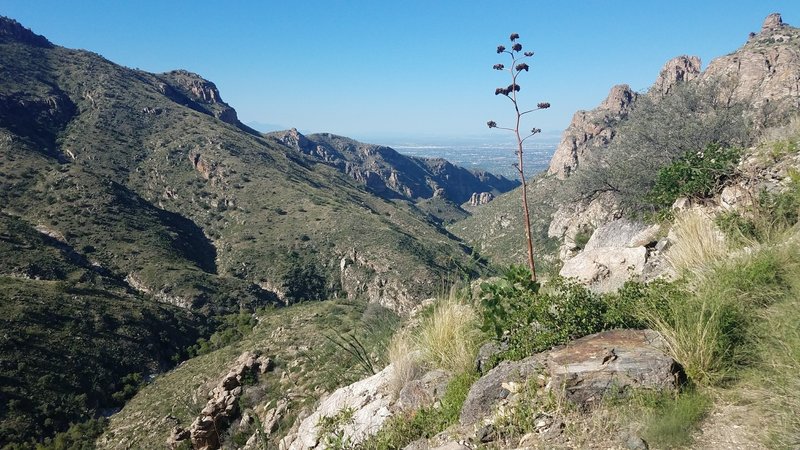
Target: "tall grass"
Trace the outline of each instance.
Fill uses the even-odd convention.
[[[666,252],[666,257],[672,266],[680,273],[692,271],[706,271],[729,256],[729,249],[724,236],[714,224],[713,220],[697,210],[688,210],[677,215],[673,229],[676,236],[676,243]]]
[[[388,347],[388,357],[393,367],[392,374],[390,381],[390,390],[393,396],[397,396],[402,388],[409,382],[416,378],[422,371],[422,365],[419,352],[416,347],[408,330],[399,330],[392,339]]]
[[[758,323],[758,314],[764,307],[787,298],[791,292],[799,274],[796,253],[792,248],[762,247],[747,253],[743,253],[723,263],[719,262],[700,276],[683,283],[662,286],[658,289],[651,289],[642,309],[642,314],[649,323],[664,336],[670,353],[684,368],[689,379],[701,385],[714,385],[735,375],[735,370],[752,363],[755,357],[753,347],[754,326]]]
[[[453,291],[450,295],[438,300],[432,309],[430,314],[423,318],[420,324],[415,327],[398,331],[393,338],[389,347],[389,358],[394,368],[391,384],[395,395],[409,381],[415,378],[425,369],[442,369],[453,374],[458,374],[470,371],[474,364],[474,360],[481,337],[477,314],[471,305],[461,301],[457,292]]]
[[[800,448],[800,375],[800,316],[800,303],[795,290],[795,296],[789,301],[776,305],[765,313],[757,349],[762,358],[761,364],[754,373],[755,389],[765,401],[762,408],[772,424],[772,430],[765,434],[766,442],[771,448],[792,449]]]

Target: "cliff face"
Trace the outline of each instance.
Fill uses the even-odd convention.
[[[600,148],[607,146],[616,135],[615,125],[625,118],[634,106],[638,94],[633,91],[626,85],[617,85],[612,88],[607,98],[594,110],[576,112],[570,124],[563,134],[562,139],[555,151],[549,165],[548,173],[562,179],[568,177],[586,158],[588,154]]]
[[[766,18],[760,32],[751,34],[746,44],[731,54],[715,59],[701,73],[701,60],[695,56],[679,56],[667,62],[649,90],[643,94],[632,92],[627,86],[615,86],[605,101],[594,110],[576,112],[550,162],[548,173],[562,179],[569,177],[591,154],[603,150],[617,135],[616,129],[636,106],[636,99],[642,95],[650,96],[655,100],[669,95],[677,83],[697,83],[712,84],[718,87],[720,102],[746,102],[750,107],[750,113],[756,122],[767,122],[772,117],[790,112],[800,106],[800,30],[783,23],[780,14],[772,14]]]
[[[754,109],[769,109],[772,113],[795,109],[800,105],[800,29],[792,27],[782,22],[780,14],[772,14],[766,18],[759,33],[751,35],[745,45],[734,53],[714,59],[700,77],[703,82],[717,82],[726,83],[729,88],[729,95],[732,100],[746,101],[752,104]]]

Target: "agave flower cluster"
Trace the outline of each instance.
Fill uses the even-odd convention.
[[[522,117],[530,112],[550,108],[550,102],[539,102],[534,109],[522,110],[519,105],[517,95],[521,89],[517,79],[522,72],[530,72],[530,65],[525,61],[531,58],[535,54],[531,51],[522,52],[523,46],[519,41],[520,37],[518,33],[510,34],[511,48],[507,49],[503,44],[496,47],[497,54],[508,54],[512,63],[506,68],[505,64],[500,63],[493,65],[493,70],[510,72],[511,84],[505,87],[499,87],[495,89],[495,95],[503,95],[511,101],[514,107],[515,115],[515,123],[513,127],[500,127],[493,119],[487,122],[487,127],[501,129],[513,132],[518,144],[516,152],[518,159],[514,166],[518,172],[522,183],[522,202],[528,254],[528,263],[532,280],[536,282],[536,272],[533,251],[529,210],[527,200],[527,186],[525,178],[523,159],[523,143],[529,138],[541,132],[540,128],[532,128],[529,134],[523,137],[520,133]]]

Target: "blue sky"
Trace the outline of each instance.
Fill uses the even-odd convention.
[[[332,132],[375,142],[406,137],[443,140],[470,136],[489,137],[500,132],[484,127],[489,118],[501,123],[510,119],[509,103],[494,95],[494,89],[509,82],[490,67],[499,60],[494,49],[512,32],[520,33],[525,50],[535,50],[531,73],[521,81],[523,102],[549,101],[553,108],[530,115],[530,124],[556,136],[565,128],[576,110],[595,108],[614,84],[627,83],[637,90],[647,89],[666,60],[682,54],[700,55],[704,67],[713,58],[733,51],[745,42],[749,31],[758,31],[767,13],[781,12],[786,23],[800,25],[800,1],[558,1],[528,1],[495,3],[484,1],[219,1],[144,0],[132,1],[0,0],[0,14],[11,17],[62,46],[92,50],[120,64],[154,72],[183,68],[193,71],[216,83],[224,100],[236,108],[243,122],[259,122],[315,132]]]

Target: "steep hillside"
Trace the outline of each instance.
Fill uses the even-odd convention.
[[[412,207],[388,202],[367,193],[356,180],[271,138],[263,138],[242,130],[234,111],[222,101],[213,84],[185,71],[156,75],[120,67],[95,54],[52,46],[33,46],[10,32],[4,34],[0,109],[4,211],[52,230],[77,249],[92,245],[92,260],[144,291],[183,306],[225,308],[268,303],[275,293],[285,301],[346,295],[355,296],[369,291],[371,300],[398,304],[422,298],[441,275],[453,269],[448,261],[467,261],[467,256],[459,244],[429,224]],[[237,289],[235,305],[223,299]],[[400,282],[416,278],[414,287]],[[18,26],[4,19],[4,28]]]

